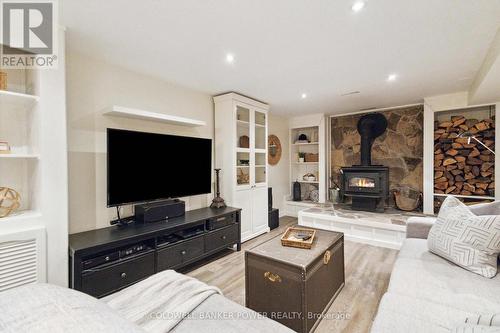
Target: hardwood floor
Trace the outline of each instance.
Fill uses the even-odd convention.
[[[368,332],[382,296],[386,290],[397,253],[398,252],[394,250],[346,241],[345,246],[345,267],[346,281],[345,286],[327,312],[327,316],[321,322],[315,332],[319,333],[328,332]],[[283,217],[280,221],[280,227],[270,232],[242,244],[242,252],[231,252],[226,256],[215,258],[210,262],[200,267],[196,267],[187,274],[207,283],[219,287],[226,297],[242,305],[246,304],[244,297],[245,290],[244,271],[244,251],[283,233],[286,228],[297,223],[297,218]]]

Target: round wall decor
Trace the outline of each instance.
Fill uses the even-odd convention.
[[[269,135],[268,140],[268,162],[270,165],[274,165],[278,164],[281,158],[282,152],[282,148],[281,143],[279,139],[276,135]]]
[[[20,204],[20,197],[19,193],[12,189],[5,187],[0,187],[0,218],[6,217],[12,213],[19,208]]]

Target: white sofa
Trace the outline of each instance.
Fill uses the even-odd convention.
[[[453,332],[455,328],[465,324],[467,316],[488,315],[500,312],[500,274],[491,279],[486,278],[468,271],[428,251],[426,237],[436,218],[428,217],[417,217],[408,219],[407,232],[407,237],[400,251],[392,272],[388,290],[382,299],[371,330],[372,333],[408,332],[445,333]],[[477,205],[470,207],[475,215],[500,215],[500,201],[494,203]]]

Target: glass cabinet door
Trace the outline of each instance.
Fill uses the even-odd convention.
[[[267,143],[266,137],[267,133],[266,132],[266,120],[267,115],[263,112],[255,111],[254,117],[255,139],[255,149],[266,149],[266,141]]]
[[[245,106],[238,105],[236,108],[236,154],[235,158],[236,172],[236,186],[249,186],[251,183],[251,174],[250,170],[251,164],[250,154],[251,136],[251,110]]]

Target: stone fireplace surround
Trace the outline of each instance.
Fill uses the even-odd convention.
[[[423,105],[407,107],[395,108],[387,110],[377,111],[385,116],[388,122],[387,131],[375,140],[372,149],[372,165],[383,165],[389,167],[389,192],[406,185],[422,193],[423,186]],[[330,165],[331,177],[340,185],[340,168],[349,167],[360,163],[361,138],[357,130],[358,119],[366,113],[359,114],[347,115],[336,117],[332,116],[330,120],[331,126]],[[393,195],[390,195],[387,203],[388,207],[394,207]]]

